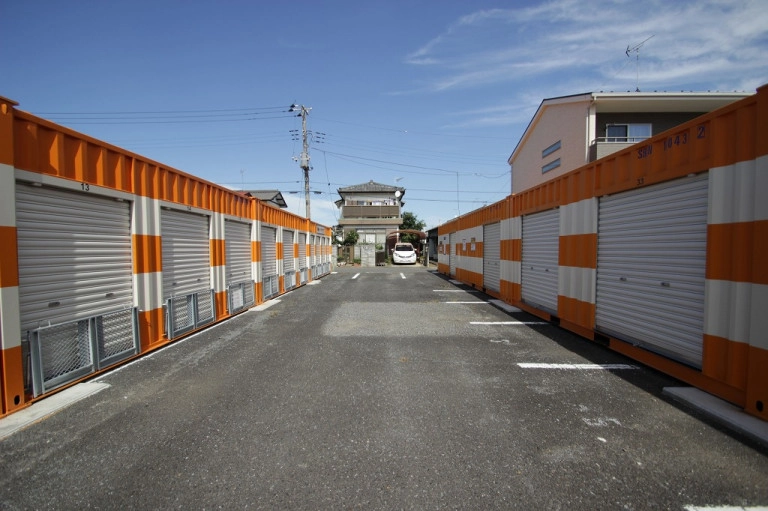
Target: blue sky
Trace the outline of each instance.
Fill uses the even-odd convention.
[[[688,90],[751,91],[768,82],[768,7],[764,0],[629,1],[619,0],[529,2],[517,1],[302,1],[285,2],[205,0],[55,1],[0,0],[1,95],[19,102],[19,108],[128,149],[175,168],[232,188],[281,189],[293,213],[304,215],[303,174],[296,161],[302,149],[290,132],[301,128],[300,119],[287,111],[292,102],[312,108],[307,123],[314,136],[311,142],[311,219],[330,226],[337,222],[337,188],[372,181],[405,187],[405,210],[413,212],[430,227],[508,196],[511,187],[507,159],[542,99],[591,91],[671,91]],[[626,56],[626,48],[644,42],[637,53]]]

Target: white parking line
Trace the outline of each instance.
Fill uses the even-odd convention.
[[[518,363],[517,365],[522,368],[545,369],[560,369],[593,370],[627,370],[640,369],[636,366],[627,364],[565,364],[543,363]]]
[[[490,321],[486,322],[482,321],[473,321],[469,324],[476,325],[539,325],[548,324],[547,322],[541,321],[498,321],[494,322]]]
[[[356,273],[352,278],[352,280],[356,279],[360,274],[361,273]]]
[[[433,292],[457,293],[481,293],[481,291],[477,290],[471,290],[451,289],[447,290],[441,289],[434,289]]]
[[[400,275],[402,279],[406,279],[406,277],[401,271]]]
[[[453,304],[488,304],[490,303],[483,301],[479,300],[475,300],[473,301],[450,301],[444,302],[442,303]]]

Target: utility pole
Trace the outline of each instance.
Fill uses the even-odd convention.
[[[290,108],[291,112],[299,111],[300,112],[296,115],[302,117],[302,130],[303,148],[300,160],[300,168],[302,168],[304,173],[304,181],[306,208],[306,215],[307,219],[311,219],[310,210],[310,184],[309,175],[310,165],[309,163],[310,159],[308,151],[309,149],[306,119],[312,107],[306,107],[303,105],[297,105],[293,104]]]

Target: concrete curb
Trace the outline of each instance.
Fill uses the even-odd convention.
[[[110,387],[110,384],[95,382],[84,382],[64,390],[35,403],[24,409],[10,415],[0,420],[0,441],[16,432],[42,420],[68,406],[76,402]]]
[[[708,393],[692,387],[664,387],[663,394],[700,411],[724,426],[747,437],[768,448],[768,423],[757,418],[747,414],[737,407]]]

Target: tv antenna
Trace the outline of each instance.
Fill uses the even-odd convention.
[[[646,42],[656,35],[654,34],[637,44],[633,46],[628,45],[625,52],[628,58],[632,58],[630,54],[634,53],[636,57],[636,92],[640,92],[639,85],[639,57],[640,49],[644,44]]]

